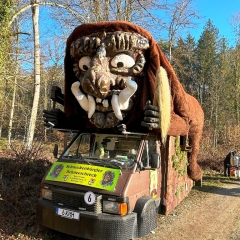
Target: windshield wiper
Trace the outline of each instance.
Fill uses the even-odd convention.
[[[106,164],[106,166],[110,166],[110,167],[116,167],[120,169],[122,169],[122,166],[115,162],[104,162],[104,164]],[[107,163],[107,164],[106,163]]]
[[[91,158],[91,161],[93,159],[97,159],[90,162],[92,163],[90,164],[94,164],[105,167],[113,167],[117,168],[116,167],[120,169],[122,169],[122,166],[121,166],[115,162],[113,162],[106,160],[100,160],[96,158]]]
[[[96,165],[106,167],[110,167],[122,169],[122,168],[121,164],[117,163],[118,162],[113,162],[106,160],[102,161],[104,160],[100,160],[97,158],[85,158],[81,156],[82,157],[77,156],[79,157],[73,156],[65,156],[62,158],[64,158],[68,160],[75,161],[79,163],[87,164],[92,165]]]
[[[65,159],[69,161],[69,160],[72,161],[80,163],[93,164],[91,162],[87,161],[88,160],[84,158],[81,156],[76,157],[78,156],[63,156],[63,159]]]

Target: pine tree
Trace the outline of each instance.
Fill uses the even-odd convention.
[[[197,97],[196,90],[197,89],[196,84],[196,78],[195,69],[196,59],[195,50],[196,46],[195,39],[190,35],[192,34],[188,34],[186,40],[180,39],[177,41],[177,45],[175,51],[174,49],[173,64],[176,70],[178,76],[181,82],[184,86],[187,92],[196,97]]]
[[[197,45],[196,52],[197,62],[195,66],[195,69],[197,77],[196,81],[198,89],[197,92],[200,103],[203,107],[207,116],[209,115],[208,109],[209,109],[211,103],[209,101],[209,93],[211,89],[212,85],[213,74],[216,66],[217,46],[218,33],[218,29],[214,26],[210,20],[209,19],[200,38]]]

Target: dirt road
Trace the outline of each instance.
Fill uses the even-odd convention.
[[[159,216],[158,223],[158,227],[155,232],[146,237],[140,238],[143,240],[163,239],[170,240],[170,239],[179,240],[240,240],[240,180],[235,181],[230,181],[218,187],[212,187],[211,193],[202,193],[200,187],[197,192],[193,190],[189,196],[168,216]]]

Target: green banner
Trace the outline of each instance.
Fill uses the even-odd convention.
[[[71,163],[59,162],[55,162],[52,166],[48,174],[45,179],[51,181],[64,182],[82,185],[106,190],[113,191],[117,183],[120,173],[120,169],[115,169],[97,166],[94,166],[85,164]]]

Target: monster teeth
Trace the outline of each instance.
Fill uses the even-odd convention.
[[[103,107],[108,108],[109,107],[109,103],[108,100],[104,99],[102,102]]]
[[[129,106],[129,101],[132,95],[136,92],[137,88],[137,85],[135,81],[131,80],[131,78],[129,78],[126,82],[127,87],[120,92],[119,95],[115,94],[113,94],[111,102],[112,106],[114,112],[116,117],[120,120],[123,120],[121,110],[124,110],[128,108]]]
[[[129,105],[129,101],[132,95],[136,92],[137,88],[137,84],[129,78],[126,82],[127,87],[120,92],[119,95],[115,94],[112,95],[111,104],[115,115],[119,120],[123,120],[121,110],[123,110],[127,109]],[[108,108],[109,104],[107,99],[104,99],[96,98],[96,102],[93,96],[89,95],[86,98],[86,95],[81,92],[79,88],[80,84],[80,82],[76,82],[72,84],[71,89],[72,92],[82,108],[87,112],[88,112],[88,118],[90,119],[94,113],[96,109],[96,103],[102,103],[103,107]]]
[[[88,112],[89,110],[89,102],[86,96],[81,92],[79,88],[80,84],[81,83],[77,81],[73,83],[71,87],[71,90],[73,94],[79,103],[82,108],[86,111]]]
[[[111,102],[112,108],[116,117],[120,120],[123,120],[122,114],[119,106],[119,102],[118,97],[119,99],[118,95],[114,94],[112,97]]]
[[[131,80],[131,78],[129,78],[126,82],[127,87],[120,92],[118,100],[119,101],[119,105],[120,109],[124,110],[128,108],[129,104],[130,97],[135,93],[137,89],[137,85],[136,82]]]
[[[102,101],[102,99],[100,98],[96,98],[96,102],[99,103],[103,102]]]
[[[88,95],[88,105],[89,103],[88,118],[90,119],[94,113],[96,108],[96,103],[94,99],[95,98],[90,95]]]

